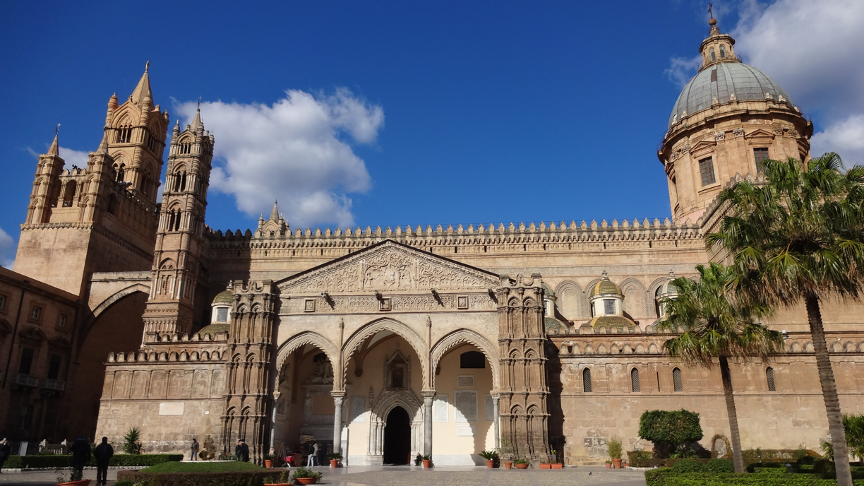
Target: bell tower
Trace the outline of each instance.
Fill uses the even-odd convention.
[[[157,335],[192,333],[194,324],[194,302],[196,289],[203,278],[201,264],[206,244],[203,238],[206,198],[215,138],[209,131],[205,132],[199,108],[192,122],[181,133],[178,121],[173,130],[169,152],[166,180],[159,217],[152,271],[151,291],[145,313],[145,342],[155,340]]]
[[[116,272],[144,270],[151,266],[156,234],[156,197],[162,165],[162,156],[169,114],[153,104],[147,63],[144,73],[129,99],[119,106],[116,94],[110,97],[101,142],[96,151],[90,153],[86,168],[67,167],[59,154],[59,138],[57,134],[47,153],[39,157],[26,219],[23,224],[15,262],[15,271],[80,296],[85,293],[88,280],[93,272]]]

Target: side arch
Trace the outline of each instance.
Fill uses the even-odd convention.
[[[467,329],[459,329],[448,334],[441,338],[432,348],[430,355],[431,359],[430,367],[431,371],[436,369],[442,357],[450,350],[462,344],[470,344],[474,346],[484,353],[489,363],[493,379],[493,387],[496,391],[500,390],[499,364],[500,356],[496,347],[487,339],[478,333]],[[435,390],[435,379],[434,374],[430,374],[429,390]]]
[[[306,331],[291,337],[281,344],[277,350],[277,371],[281,370],[289,355],[296,350],[306,345],[312,345],[320,349],[326,354],[332,365],[335,372],[341,366],[340,353],[338,347],[326,338],[316,332]],[[334,373],[334,390],[342,390],[341,383],[335,383],[344,375]]]
[[[405,324],[390,318],[381,318],[365,324],[353,333],[343,346],[341,356],[344,360],[339,365],[339,369],[334,365],[334,371],[341,370],[338,381],[340,389],[347,381],[348,361],[367,339],[382,331],[389,331],[399,336],[407,341],[418,357],[421,367],[421,378],[424,385],[429,383],[428,377],[429,373],[428,360],[429,354],[425,342],[415,331]]]
[[[568,319],[573,320],[590,316],[590,312],[583,304],[583,290],[576,282],[568,279],[558,284],[555,289],[555,293],[557,297],[557,302],[556,306],[563,316]]]
[[[649,307],[653,309],[653,304],[649,305],[650,300],[645,285],[638,279],[631,277],[621,282],[620,286],[624,295],[625,311],[633,317],[638,318],[642,315],[650,318],[653,313],[649,311]],[[626,309],[628,304],[633,302],[633,298],[637,298],[640,302],[637,309]],[[628,288],[634,289],[637,295],[633,296],[628,301]]]

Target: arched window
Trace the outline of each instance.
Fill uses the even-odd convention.
[[[634,368],[630,372],[631,378],[631,392],[641,392],[639,373],[638,369]]]
[[[726,52],[725,45],[721,45],[719,49],[720,49],[720,54],[721,58],[726,58]]]
[[[715,61],[716,59],[715,51],[712,47],[709,51],[710,61]]]
[[[486,362],[484,354],[480,352],[476,351],[469,351],[461,354],[460,357],[460,368],[465,369],[475,368],[478,369],[484,369]]]
[[[683,392],[683,387],[682,374],[680,369],[676,367],[673,370],[673,380],[674,392]]]
[[[582,373],[583,379],[583,392],[593,392],[593,386],[592,381],[591,372],[589,368],[585,368]]]
[[[776,391],[776,386],[773,368],[771,367],[767,367],[766,372],[766,376],[768,388],[769,391]]]
[[[69,207],[73,206],[74,197],[76,190],[77,186],[75,181],[69,181],[66,185],[63,198],[62,207]]]

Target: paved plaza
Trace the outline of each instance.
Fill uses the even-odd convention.
[[[345,486],[356,485],[439,485],[443,486],[460,485],[537,485],[631,485],[638,486],[645,485],[644,472],[628,469],[610,470],[601,465],[565,468],[561,470],[542,470],[532,469],[522,470],[488,469],[484,467],[436,467],[425,471],[420,467],[371,467],[359,466],[333,469],[327,468],[315,469],[322,471],[324,475],[320,484]],[[56,485],[57,472],[51,470],[21,472],[4,472],[0,477],[0,485]],[[117,473],[121,469],[109,469],[108,473],[109,485],[114,485]],[[85,469],[85,478],[95,479],[96,469]]]

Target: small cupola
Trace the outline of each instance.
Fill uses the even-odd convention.
[[[709,33],[709,37],[704,40],[700,46],[700,50],[703,60],[700,71],[714,64],[725,62],[741,62],[734,52],[734,48],[735,40],[727,34],[722,34],[717,26],[717,21],[712,17],[709,22],[710,28]]]
[[[666,317],[666,307],[664,303],[664,298],[675,299],[678,295],[677,287],[672,282],[675,278],[674,272],[670,271],[668,280],[659,286],[655,292],[655,303],[658,317],[662,319]]]
[[[228,323],[230,319],[230,311],[233,300],[233,287],[230,281],[227,289],[221,292],[213,299],[211,306],[212,308],[211,323]]]
[[[594,285],[589,290],[589,300],[591,304],[592,316],[623,316],[623,295],[620,287],[609,279],[606,272],[604,271],[601,280]]]

